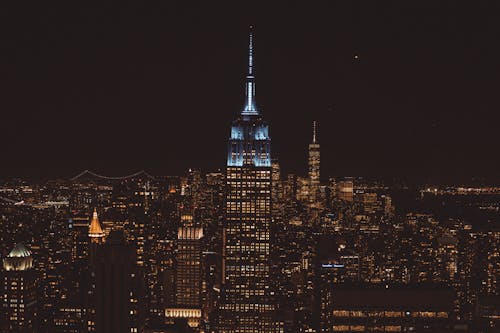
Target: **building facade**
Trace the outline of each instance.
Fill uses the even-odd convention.
[[[181,318],[185,318],[189,326],[195,328],[199,327],[202,317],[202,246],[203,230],[201,227],[187,226],[183,226],[178,229],[177,249],[176,254],[175,299],[175,307],[165,309],[165,316],[167,320],[172,322],[176,319]]]

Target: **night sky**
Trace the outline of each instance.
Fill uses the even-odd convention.
[[[243,107],[249,24],[255,26],[256,95],[258,106],[271,125],[273,157],[278,157],[284,171],[305,174],[307,166],[307,146],[311,139],[311,121],[320,121],[319,139],[322,146],[322,171],[324,176],[347,175],[452,178],[460,179],[471,176],[498,177],[500,164],[499,143],[500,33],[499,6],[496,2],[462,1],[347,1],[268,3],[235,1],[231,4],[213,1],[175,3],[171,1],[28,2],[4,1],[0,6],[0,85],[1,143],[0,176],[69,177],[87,168],[106,175],[123,175],[144,169],[155,175],[181,175],[189,166],[209,171],[224,167],[231,120]]]

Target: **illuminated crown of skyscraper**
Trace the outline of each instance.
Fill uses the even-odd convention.
[[[96,209],[95,208],[93,214],[89,228],[89,237],[104,237],[104,233],[102,229],[99,221],[98,216]]]
[[[4,269],[8,271],[14,270],[15,271],[23,271],[32,268],[33,264],[31,253],[22,243],[17,243],[14,247],[10,252],[6,258],[4,258],[3,263]]]
[[[271,152],[269,132],[269,127],[266,121],[265,122],[257,110],[255,100],[255,88],[253,62],[253,31],[251,30],[249,36],[249,60],[248,73],[246,81],[246,101],[245,106],[238,117],[233,121],[231,129],[231,135],[228,146],[228,153],[227,166],[243,166],[252,165],[258,167],[267,167],[271,166]]]

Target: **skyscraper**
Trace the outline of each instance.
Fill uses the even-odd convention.
[[[1,321],[0,332],[12,332],[33,333],[37,331],[35,320],[37,313],[37,299],[36,295],[37,291],[36,280],[31,253],[22,243],[18,243],[3,261],[3,266],[4,270],[3,275],[2,292],[3,296],[2,298]]]
[[[69,219],[69,225],[72,244],[71,254],[72,260],[71,268],[70,269],[73,276],[71,280],[73,285],[70,291],[70,297],[74,300],[83,300],[84,296],[86,293],[84,286],[86,274],[88,270],[89,256],[89,245],[90,241],[89,232],[89,221],[88,217],[73,217]]]
[[[132,246],[127,244],[122,230],[111,231],[105,243],[100,246],[96,249],[95,258],[92,264],[91,270],[95,275],[95,294],[93,298],[95,313],[95,332],[101,333],[122,332],[142,332],[143,326],[143,317],[142,298],[143,294],[141,276],[136,263],[136,254]]]
[[[246,77],[246,102],[243,109],[232,123],[231,134],[228,144],[228,152],[226,174],[225,219],[223,234],[223,283],[221,303],[219,307],[219,332],[273,332],[277,329],[274,317],[275,308],[273,304],[270,279],[270,239],[271,207],[271,159],[269,127],[255,106],[255,87],[253,61],[253,35],[251,31],[249,41],[248,75]]]
[[[310,184],[309,195],[310,203],[314,205],[318,204],[319,199],[320,177],[320,145],[317,140],[317,123],[315,120],[313,123],[313,136],[312,141],[309,145],[308,153],[309,177]]]
[[[200,309],[201,305],[201,262],[202,248],[201,239],[203,236],[203,229],[196,227],[180,227],[178,234],[177,271],[176,288],[176,301],[178,306]]]
[[[170,320],[178,318],[185,318],[191,327],[198,327],[200,323],[202,315],[202,247],[203,230],[201,227],[183,226],[178,229],[176,261],[177,262],[175,284],[175,300],[176,304],[175,308],[167,308],[165,311],[166,320]]]
[[[88,228],[88,239],[89,237],[88,246],[89,246],[88,251],[89,256],[88,261],[88,272],[83,277],[83,284],[87,290],[85,297],[86,297],[85,303],[87,308],[86,313],[87,318],[86,323],[88,332],[92,332],[96,331],[96,296],[96,282],[95,267],[98,249],[104,244],[105,234],[103,231],[98,218],[98,214],[95,208]]]

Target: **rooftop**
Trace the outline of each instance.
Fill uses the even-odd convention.
[[[31,252],[27,249],[23,243],[17,243],[7,256],[11,258],[17,257],[18,258],[23,257],[27,257],[31,256]]]

